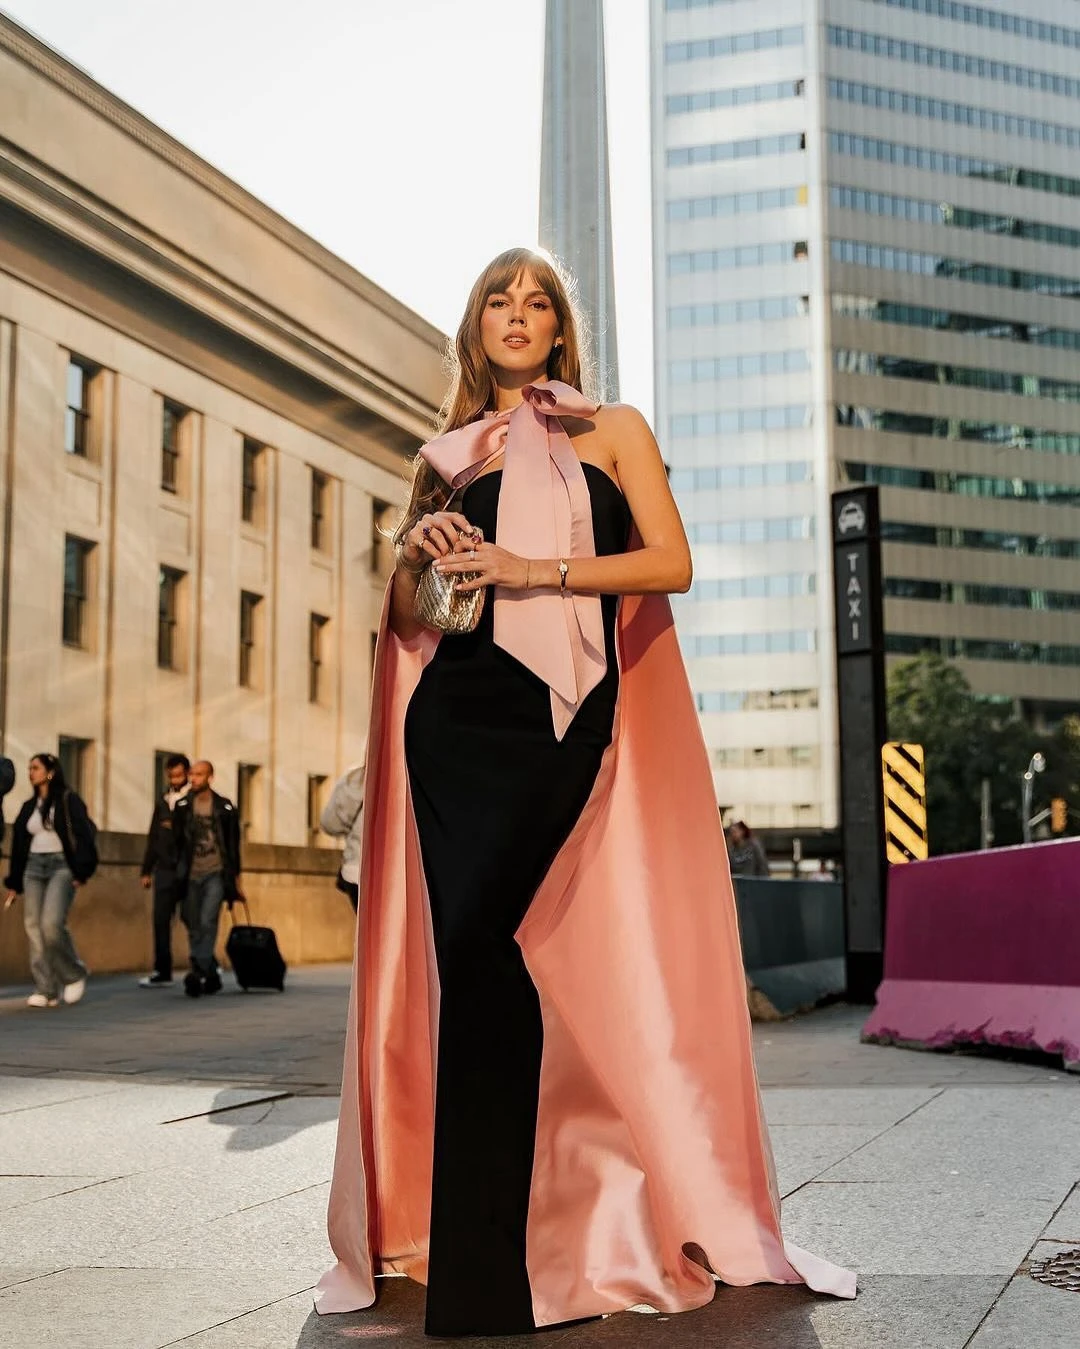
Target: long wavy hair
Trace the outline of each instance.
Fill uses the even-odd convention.
[[[553,345],[547,364],[547,378],[565,383],[589,395],[593,393],[593,371],[587,366],[585,326],[577,302],[575,281],[555,258],[543,251],[516,247],[500,254],[484,269],[472,287],[459,328],[445,355],[450,384],[436,426],[436,435],[452,431],[474,421],[497,407],[497,385],[481,341],[480,324],[489,296],[504,292],[528,270],[550,300],[557,318],[561,345]],[[422,515],[442,509],[450,498],[450,488],[418,454],[413,465],[412,488],[409,503],[393,538],[397,545]]]

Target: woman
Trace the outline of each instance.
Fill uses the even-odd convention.
[[[729,828],[729,859],[731,874],[735,875],[767,878],[770,874],[764,849],[760,841],[743,821],[739,820],[733,822]]]
[[[24,901],[24,923],[29,946],[31,974],[36,988],[27,1001],[28,1007],[43,1008],[79,1002],[85,993],[88,970],[78,957],[66,920],[78,889],[90,879],[97,867],[95,832],[83,800],[66,785],[59,759],[44,752],[30,759],[29,778],[34,794],[23,805],[13,827],[11,871],[7,879],[6,909],[22,894]]]
[[[690,554],[657,446],[641,416],[626,406],[599,408],[584,395],[575,317],[562,278],[547,257],[516,249],[495,259],[474,285],[455,343],[456,370],[439,437],[421,450],[386,603],[375,669],[361,881],[363,894],[329,1226],[338,1264],[320,1284],[319,1311],[355,1310],[375,1300],[373,1272],[402,1271],[428,1283],[426,1329],[432,1335],[517,1333],[646,1303],[669,1312],[704,1305],[714,1294],[713,1270],[731,1283],[800,1282],[852,1297],[854,1277],[782,1243],[773,1175],[754,1074],[734,907],[710,773],[665,596],[690,586]],[[415,621],[412,602],[423,566],[439,566],[464,592],[487,591],[477,630],[441,638]]]

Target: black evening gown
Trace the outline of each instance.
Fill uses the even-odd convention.
[[[441,994],[439,1028],[426,1332],[433,1335],[512,1334],[535,1330],[526,1261],[526,1228],[535,1138],[542,1039],[540,1003],[513,934],[589,797],[611,735],[618,687],[615,639],[617,596],[602,596],[608,673],[582,704],[561,743],[554,736],[549,687],[493,642],[493,607],[490,594],[474,633],[444,636],[410,700],[405,723],[406,761],[430,903]],[[623,552],[627,545],[631,512],[609,475],[586,463],[597,555]],[[483,475],[467,487],[461,510],[493,540],[502,471]]]

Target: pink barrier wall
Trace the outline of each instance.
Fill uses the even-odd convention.
[[[877,992],[877,1005],[863,1029],[863,1039],[938,1047],[964,1043],[986,1043],[1038,1049],[1062,1055],[1069,1067],[1080,1067],[1080,838],[958,855],[893,866],[889,870],[884,979]]]

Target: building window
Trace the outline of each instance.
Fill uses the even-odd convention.
[[[66,453],[85,458],[89,456],[90,406],[90,388],[95,370],[86,363],[73,358],[69,361],[67,373],[64,447]]]
[[[325,629],[329,621],[327,617],[312,613],[309,620],[309,703],[319,703],[323,694],[324,638]]]
[[[307,781],[308,785],[307,796],[307,837],[308,847],[318,847],[321,830],[320,819],[322,810],[327,779],[325,775],[309,775]]]
[[[251,592],[241,592],[240,603],[239,664],[239,683],[241,687],[252,688],[256,686],[256,652],[258,611],[262,597]]]
[[[157,663],[160,669],[175,670],[179,668],[179,643],[178,638],[180,603],[180,591],[185,573],[163,565],[159,570],[158,642]]]
[[[179,491],[181,444],[181,429],[188,410],[166,399],[163,407],[161,449],[161,489],[175,494]]]
[[[249,524],[258,524],[260,517],[260,494],[263,447],[257,442],[245,437],[243,441],[242,458],[242,520]]]
[[[252,833],[256,810],[256,798],[260,770],[258,765],[240,763],[238,767],[237,780],[237,796],[236,805],[242,841],[247,841]]]
[[[311,548],[320,552],[328,552],[327,545],[328,522],[327,515],[329,484],[327,476],[318,470],[311,469]]]
[[[378,499],[372,499],[372,538],[370,564],[372,576],[388,579],[393,571],[395,563],[395,556],[392,536],[400,512],[389,503]]]
[[[92,741],[76,737],[60,735],[58,741],[58,757],[66,784],[86,800],[89,790],[89,766]]]
[[[65,536],[63,611],[62,627],[63,643],[68,646],[83,648],[87,646],[88,611],[90,591],[90,558],[95,545],[91,542],[71,536]]]

